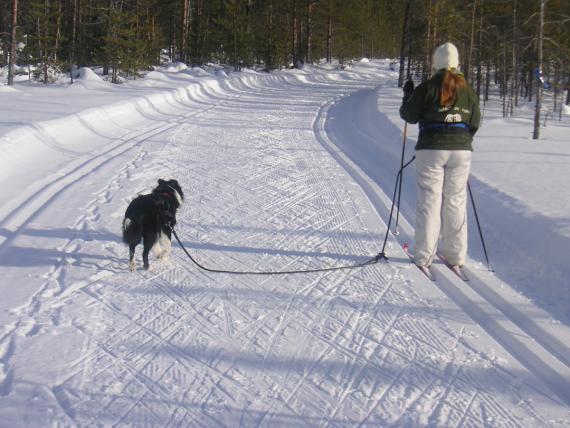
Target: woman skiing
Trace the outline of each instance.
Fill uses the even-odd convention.
[[[416,147],[416,172],[417,180],[415,242],[414,263],[423,269],[429,268],[436,253],[438,241],[441,232],[442,244],[440,250],[449,265],[460,267],[464,265],[467,252],[467,240],[466,187],[471,165],[472,141],[480,122],[480,113],[477,96],[458,70],[459,56],[457,49],[452,43],[445,43],[437,48],[433,55],[433,66],[435,73],[430,79],[422,83],[415,90],[410,79],[404,87],[404,99],[399,113],[405,121],[414,124],[419,122],[419,135]]]

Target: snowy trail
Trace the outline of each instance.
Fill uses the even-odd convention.
[[[118,232],[126,204],[142,189],[152,187],[158,177],[178,178],[187,196],[176,227],[187,248],[205,265],[230,269],[270,269],[313,268],[358,261],[377,252],[385,231],[386,189],[338,149],[340,137],[330,120],[342,120],[348,129],[351,121],[332,115],[331,109],[380,83],[372,78],[379,70],[365,66],[348,81],[339,81],[335,74],[232,78],[195,92],[176,117],[151,115],[152,129],[141,129],[130,138],[115,142],[69,169],[71,174],[46,181],[19,204],[15,204],[3,222],[0,273],[14,288],[27,276],[18,307],[12,309],[0,337],[0,419],[12,426],[76,425],[201,426],[564,426],[569,408],[560,402],[549,378],[538,376],[537,370],[566,354],[555,341],[530,369],[512,343],[495,343],[490,326],[496,315],[485,308],[472,319],[445,295],[451,289],[465,296],[452,278],[443,293],[410,267],[394,244],[392,262],[350,271],[264,277],[217,275],[196,270],[176,246],[169,262],[151,262],[153,271],[130,273]],[[522,315],[506,313],[504,321],[524,330]]]
[[[437,273],[439,288],[456,303],[517,359],[550,387],[566,404],[570,405],[570,330],[557,331],[558,337],[549,331],[551,326],[547,315],[538,308],[530,306],[530,312],[526,314],[493,290],[500,283],[482,269],[469,269],[471,282],[467,285],[448,272],[446,268],[437,263],[434,269]],[[361,91],[354,96],[340,101],[335,107],[333,119],[342,114],[349,116],[342,127],[329,126],[329,134],[344,152],[335,152],[334,143],[329,143],[330,151],[361,185],[381,216],[389,218],[392,190],[389,186],[396,179],[386,180],[388,168],[381,168],[370,163],[370,150],[376,150],[386,155],[392,165],[398,165],[399,155],[397,145],[386,143],[386,139],[397,141],[395,133],[385,132],[391,128],[388,123],[383,124],[384,135],[378,138],[380,131],[378,124],[382,122],[371,117],[377,100],[376,93],[383,88]],[[402,212],[413,218],[413,180],[404,181],[408,197],[402,202]],[[400,218],[401,226],[399,240],[401,244],[413,241],[413,230],[405,216]],[[372,179],[383,185],[383,189],[390,197],[384,195],[371,184]],[[413,154],[412,147],[408,146],[406,162]],[[403,255],[401,251],[392,250],[399,256]],[[347,139],[348,132],[353,138]]]

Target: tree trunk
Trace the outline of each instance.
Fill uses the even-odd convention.
[[[267,72],[272,68],[273,64],[271,53],[271,40],[273,28],[273,4],[272,0],[270,0],[269,3],[267,17],[266,38],[266,42],[265,65]]]
[[[427,31],[425,56],[424,71],[423,80],[427,80],[432,72],[432,56],[435,45],[437,38],[437,13],[438,5],[437,0],[429,0],[429,3],[427,13]]]
[[[7,9],[3,15],[0,13],[1,20],[0,25],[0,64],[5,65],[9,65],[10,38],[11,30],[11,23],[9,23],[9,17],[7,11]],[[2,12],[1,8],[0,12]]]
[[[507,63],[506,58],[507,56],[506,41],[503,46],[503,60],[501,78],[501,85],[500,83],[501,90],[502,106],[503,114],[503,118],[507,117],[508,113],[507,96],[508,88],[508,84]]]
[[[72,5],[73,3],[72,27],[72,33],[70,47],[70,57],[69,61],[70,65],[70,76],[71,84],[74,84],[73,68],[75,60],[75,52],[76,48],[75,46],[76,42],[77,22],[77,12],[78,14],[77,5],[77,0],[73,0]]]
[[[407,64],[406,77],[407,79],[411,79],[411,74],[412,56],[411,43],[408,43],[408,55]]]
[[[488,101],[489,99],[489,92],[491,76],[491,64],[487,60],[486,66],[486,70],[485,74],[486,76],[485,81],[485,85],[484,102]]]
[[[312,10],[314,2],[313,0],[307,0],[307,14],[306,45],[306,53],[305,62],[310,63],[312,59],[311,57],[312,41]]]
[[[363,56],[364,57],[368,58],[372,56],[372,42],[374,38],[371,24],[372,20],[372,9],[371,0],[367,0],[366,13],[366,19],[365,28],[366,34],[366,41]]]
[[[481,0],[479,11],[480,14],[478,36],[477,62],[477,86],[476,93],[480,101],[481,96],[482,74],[482,65],[481,63],[482,59],[483,37],[483,0]]]
[[[411,0],[407,0],[405,6],[403,22],[401,39],[400,52],[400,62],[398,82],[398,87],[402,87],[404,79],[405,57],[405,48],[407,43],[409,27],[409,13],[411,4]],[[409,71],[408,74],[409,77]]]
[[[47,23],[48,23],[49,5],[49,0],[45,0],[45,7],[44,11],[45,15],[44,28],[44,40],[42,49],[43,53],[43,62],[44,80],[44,84],[48,85],[48,59],[49,61],[47,41],[49,36],[49,31]]]
[[[439,29],[438,24],[438,18],[440,3],[438,3],[438,0],[433,0],[433,4],[432,23],[431,28],[432,26],[432,34],[430,38],[431,43],[431,47],[429,51],[429,67],[428,71],[432,69],[432,60],[433,62],[432,54],[435,49],[437,41],[438,29]]]
[[[332,0],[329,0],[328,20],[327,31],[327,62],[331,64],[332,58],[332,17],[333,5]]]
[[[174,59],[174,42],[175,44],[174,35],[174,20],[171,16],[170,20],[169,31],[169,42],[168,46],[169,60],[172,62]]]
[[[60,46],[61,34],[61,28],[62,6],[62,2],[58,3],[58,11],[56,20],[55,39],[55,44],[53,58],[54,58],[54,62],[57,63],[58,59],[58,55]]]
[[[542,92],[543,86],[540,80],[537,83],[536,101],[535,110],[534,120],[533,139],[535,140],[539,139],[540,127],[540,119],[542,99]],[[543,39],[544,17],[544,12],[545,4],[546,0],[540,0],[540,19],[538,39],[538,72],[540,77],[542,72],[543,50]]]
[[[518,44],[516,27],[517,25],[517,0],[513,0],[513,32],[512,55],[512,70],[511,93],[511,104],[510,115],[512,116],[514,112],[514,106],[518,106],[518,93],[517,86],[518,82],[517,75],[518,77],[517,68],[517,53],[516,49]]]
[[[570,105],[570,74],[569,72],[567,78],[566,83],[566,100],[565,104],[568,105]]]
[[[528,102],[532,102],[532,97],[534,85],[534,78],[533,74],[534,64],[530,63],[527,77],[528,81],[527,90]]]
[[[10,51],[8,73],[8,85],[14,85],[14,71],[16,59],[17,35],[17,24],[18,4],[18,0],[13,0],[12,17],[11,39],[10,44]]]
[[[233,10],[233,17],[232,15],[233,23],[233,42],[234,54],[233,52],[234,58],[234,68],[236,71],[240,71],[240,66],[238,58],[238,37],[237,14],[237,5]]]
[[[108,11],[109,17],[108,15],[109,22],[107,26],[106,30],[109,34],[112,31],[111,26],[111,22],[110,22],[112,14],[113,14],[114,5],[113,0],[109,0],[108,7]],[[104,76],[108,76],[109,72],[110,60],[107,54],[104,55],[103,66],[103,70],[102,72]],[[116,83],[115,74],[115,70],[113,70],[112,75],[112,83]]]
[[[206,57],[206,52],[205,52],[209,35],[209,22],[210,18],[209,14],[205,13],[203,0],[199,0],[197,3],[196,15],[195,18],[196,26],[195,24],[196,32],[196,48],[198,48],[199,52],[197,59],[200,63],[203,63]],[[219,13],[222,14],[223,3],[221,3]]]
[[[473,5],[471,21],[471,27],[470,42],[466,66],[464,68],[463,72],[466,79],[470,79],[472,64],[472,57],[474,45],[475,29],[475,24],[476,8],[477,0],[473,0]]]
[[[563,77],[565,74],[565,63],[561,61],[560,65],[559,78],[559,83],[558,81],[560,93],[559,110],[559,121],[563,120],[562,119],[562,115],[564,107],[564,92]]]
[[[291,55],[293,67],[296,67],[297,63],[297,23],[296,4],[296,0],[292,0],[292,9],[291,32]]]
[[[558,81],[559,83],[560,63],[556,61],[555,66],[554,73],[554,77],[552,86],[553,98],[553,113],[556,113],[558,106],[558,92],[559,88]]]
[[[182,18],[181,29],[179,61],[186,63],[188,59],[188,38],[189,34],[190,0],[183,0],[182,9]]]
[[[423,75],[423,80],[426,81],[431,73],[432,45],[432,36],[433,18],[433,14],[432,10],[433,8],[432,1],[438,1],[436,0],[429,0],[427,12],[427,33],[425,49],[425,57]]]

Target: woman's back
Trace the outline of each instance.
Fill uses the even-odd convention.
[[[442,69],[429,79],[418,86],[408,100],[400,107],[400,116],[409,123],[420,123],[420,133],[416,147],[417,150],[426,149],[461,150],[472,150],[472,137],[478,129],[480,120],[480,114],[477,97],[473,90],[462,77],[457,79],[460,74],[454,71]],[[444,90],[442,95],[442,87],[444,87],[444,80],[450,80],[454,82],[463,81],[463,85],[456,83],[454,95]]]

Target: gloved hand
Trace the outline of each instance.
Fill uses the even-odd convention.
[[[408,79],[404,85],[403,90],[404,94],[403,99],[404,104],[410,98],[414,90],[414,84],[412,80],[410,79]]]

